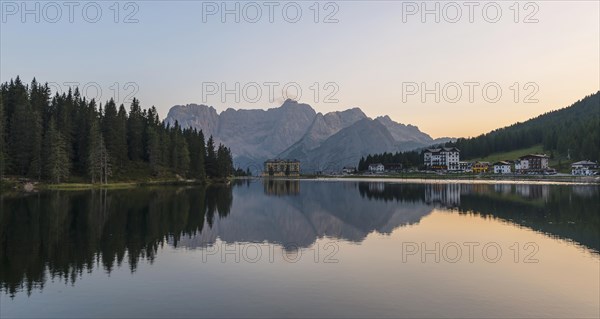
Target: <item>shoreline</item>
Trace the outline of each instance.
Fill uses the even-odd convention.
[[[575,185],[596,186],[600,186],[600,181],[557,180],[547,179],[463,179],[441,178],[413,178],[391,177],[382,178],[378,177],[333,177],[329,178],[307,179],[308,180],[335,181],[352,181],[375,182],[386,182],[412,184],[503,184],[508,185],[508,184],[553,185]]]
[[[215,180],[153,180],[131,181],[125,181],[111,182],[107,184],[97,184],[77,182],[70,182],[55,184],[34,181],[24,180],[4,179],[0,186],[1,193],[16,192],[22,192],[27,193],[52,190],[69,191],[76,191],[98,189],[127,189],[139,187],[166,186],[195,186],[221,184],[226,184],[230,183],[231,179]]]
[[[371,175],[307,175],[294,178],[272,178],[275,179],[317,180],[323,180],[342,181],[346,180],[353,181],[384,181],[403,182],[426,183],[484,183],[488,184],[492,183],[503,184],[524,184],[528,183],[543,184],[560,184],[583,185],[600,185],[600,176],[567,176],[545,175],[515,175],[505,176],[483,175],[444,175],[430,174],[382,175],[375,174]]]
[[[5,179],[0,186],[1,193],[14,192],[33,192],[53,190],[68,191],[76,191],[98,189],[127,189],[139,187],[166,186],[192,186],[228,184],[235,180],[281,180],[326,181],[355,181],[409,183],[427,183],[444,184],[448,183],[479,184],[551,184],[574,185],[600,185],[600,176],[547,176],[527,175],[523,176],[515,175],[508,176],[480,175],[473,176],[463,175],[458,176],[425,174],[389,175],[375,175],[302,175],[298,177],[275,177],[267,178],[258,176],[250,177],[233,177],[221,180],[153,180],[112,182],[107,184],[95,184],[78,182],[54,184],[24,180]]]

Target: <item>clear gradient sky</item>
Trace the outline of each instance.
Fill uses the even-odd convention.
[[[52,3],[29,1],[24,9],[21,3],[1,0],[0,80],[4,82],[19,75],[28,83],[34,76],[42,82],[55,82],[62,90],[69,86],[64,82],[78,82],[91,88],[87,95],[104,101],[115,94],[115,81],[121,88],[118,100],[122,102],[135,87],[123,87],[130,81],[137,85],[136,94],[145,108],[155,104],[163,118],[172,105],[193,103],[213,105],[219,112],[228,108],[266,108],[278,106],[284,97],[281,91],[285,83],[296,83],[303,90],[300,100],[323,112],[359,107],[370,117],[389,115],[394,121],[416,125],[431,136],[473,136],[568,105],[600,89],[600,1],[520,1],[476,2],[472,8],[463,2],[439,2],[438,24],[434,13],[422,17],[421,2],[371,1],[303,2],[285,3],[273,7],[266,2],[239,2],[239,24],[233,14],[221,17],[221,2],[181,1],[136,1],[114,5],[115,1],[77,2],[70,13],[69,5],[56,1],[62,14]],[[234,95],[207,95],[214,83],[223,83],[231,89],[240,82],[239,103]],[[439,103],[433,93],[422,98],[420,92],[408,95],[413,89],[434,89],[436,82],[440,84]],[[272,101],[265,81],[278,83]],[[472,102],[465,82],[474,82]],[[325,97],[337,88],[333,102],[328,104]],[[494,104],[495,87],[500,87],[503,93]],[[37,3],[39,11],[21,16],[25,9],[35,9]],[[263,97],[255,100],[256,86],[257,82]],[[459,86],[463,96],[457,98],[454,82]],[[519,95],[515,103],[515,82],[519,83]],[[319,97],[315,100],[315,82],[319,83]],[[429,1],[426,8],[435,9],[436,2]],[[209,15],[214,3],[218,7],[215,15]],[[488,83],[488,94],[484,96],[481,88]],[[296,3],[303,11],[296,19]],[[235,8],[237,2],[227,2],[227,8]],[[287,97],[296,97],[291,85]],[[314,22],[317,5],[319,9],[318,23]],[[528,93],[533,93],[529,103],[524,103]],[[263,15],[256,19],[256,5]],[[96,86],[102,89],[102,95],[94,93]],[[499,6],[502,15],[494,13]],[[103,12],[96,16],[98,6]]]

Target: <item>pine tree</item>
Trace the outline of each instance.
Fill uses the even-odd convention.
[[[171,160],[173,169],[178,173],[183,174],[187,174],[189,169],[190,161],[190,155],[188,145],[184,137],[180,127],[176,121],[176,123],[172,130],[171,135],[171,140],[172,144],[171,151]]]
[[[30,86],[30,103],[34,111],[39,113],[43,120],[43,116],[47,111],[49,107],[50,94],[50,90],[47,84],[43,85],[39,84],[34,77]]]
[[[139,100],[134,98],[131,105],[128,122],[127,131],[127,139],[128,147],[129,159],[133,161],[138,161],[142,159],[144,155],[143,144],[144,121],[144,117],[140,105]]]
[[[195,130],[189,129],[184,131],[184,135],[188,143],[190,155],[190,175],[194,178],[200,180],[204,180],[206,176],[205,169],[205,153],[206,151],[204,143],[204,137],[202,131],[199,132]]]
[[[229,149],[224,146],[225,145],[220,144],[217,151],[217,160],[216,158],[217,168],[216,177],[221,178],[225,178],[231,175],[233,170],[232,163],[231,155]],[[289,171],[288,174],[289,176]]]
[[[31,159],[28,176],[29,176],[38,180],[42,180],[42,168],[43,164],[42,159],[42,143],[43,135],[42,120],[40,115],[38,111],[33,111],[31,115],[30,130],[29,134],[31,139]]]
[[[105,143],[105,140],[100,129],[100,126],[97,119],[92,119],[87,140],[88,148],[87,171],[92,183],[96,183],[97,180],[101,183],[108,183],[108,176],[112,176],[112,171],[110,163],[110,156]]]
[[[159,133],[160,147],[161,163],[166,167],[171,167],[172,165],[171,158],[170,147],[172,143],[171,139],[170,128],[168,125],[166,128],[160,130]]]
[[[179,161],[177,166],[179,167],[179,171],[183,174],[187,175],[189,170],[190,161],[189,148],[187,143],[183,137],[181,136],[178,140],[178,141],[177,145],[179,150],[178,161]]]
[[[70,162],[68,157],[67,146],[62,135],[57,129],[53,119],[51,118],[48,129],[44,137],[44,144],[46,147],[45,157],[46,161],[45,166],[45,176],[53,183],[59,183],[69,177],[69,170]]]
[[[150,139],[150,134],[157,136],[157,132],[160,128],[161,124],[159,119],[158,112],[154,106],[150,107],[145,113],[145,118],[143,139],[144,155],[144,160],[148,162],[150,161],[150,147],[149,143]]]
[[[88,152],[87,163],[87,174],[91,179],[91,183],[94,184],[97,180],[101,180],[101,173],[102,169],[101,156],[102,146],[100,143],[101,136],[101,132],[96,122],[97,121],[92,121],[87,137]]]
[[[21,86],[15,86],[15,103],[10,123],[9,142],[10,158],[13,160],[10,166],[14,169],[13,174],[18,175],[25,176],[28,172],[31,160],[33,144],[31,137],[30,123],[33,121],[33,117],[31,108],[25,87]]]
[[[113,127],[107,128],[114,131],[114,135],[110,137],[115,139],[111,141],[113,144],[113,149],[109,149],[109,151],[112,155],[115,160],[116,165],[120,168],[124,168],[128,160],[128,153],[127,130],[128,116],[124,105],[120,104],[119,111],[118,110],[116,122]]]
[[[61,137],[64,141],[68,159],[71,161],[74,157],[73,143],[74,137],[78,136],[77,132],[74,131],[73,122],[76,117],[72,116],[76,113],[76,106],[75,99],[78,95],[77,93],[74,95],[70,87],[67,94],[63,96],[58,102],[56,106],[56,113],[55,117],[56,123],[56,127],[60,129]]]
[[[112,175],[112,168],[110,160],[110,156],[108,151],[105,145],[105,141],[104,136],[100,135],[99,149],[100,163],[100,174],[101,184],[103,179],[104,184],[108,184],[108,177]]]
[[[147,155],[151,168],[156,176],[160,171],[160,167],[162,166],[162,154],[160,138],[159,134],[155,128],[149,128],[147,136]]]
[[[206,146],[205,168],[206,174],[209,177],[216,177],[217,175],[217,156],[214,143],[214,139],[213,139],[212,135],[211,135],[208,140]]]
[[[122,128],[121,121],[116,105],[112,98],[104,105],[104,113],[102,119],[102,134],[106,140],[106,147],[108,151],[112,156],[117,164],[118,165],[122,164],[125,160],[127,156],[126,141],[126,134]]]
[[[30,127],[31,159],[28,176],[40,180],[42,177],[43,163],[42,156],[42,150],[43,130],[44,116],[48,111],[49,107],[50,91],[47,84],[43,85],[39,84],[34,77],[31,83],[29,92],[30,110]]]
[[[0,95],[0,181],[1,183],[3,176],[4,178],[5,166],[6,157],[5,152],[5,132],[6,128],[3,103],[4,90],[2,90],[2,95]]]

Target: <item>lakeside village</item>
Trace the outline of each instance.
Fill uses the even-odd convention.
[[[460,149],[453,147],[427,148],[423,153],[423,168],[417,171],[409,168],[403,168],[403,164],[385,164],[379,163],[369,164],[367,171],[359,171],[354,167],[344,167],[341,171],[330,175],[354,175],[358,174],[375,175],[394,174],[404,172],[420,172],[444,174],[449,173],[462,173],[508,175],[556,175],[557,171],[549,166],[549,157],[545,154],[530,154],[511,160],[506,160],[493,163],[481,161],[469,162],[460,160]],[[264,162],[263,177],[300,177],[300,164],[299,160],[280,159],[272,159]],[[582,160],[571,164],[571,176],[588,176],[599,175],[600,168],[596,162],[588,160]]]

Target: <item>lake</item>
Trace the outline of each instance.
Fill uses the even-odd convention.
[[[243,180],[227,185],[204,187],[154,187],[119,190],[53,191],[30,194],[3,194],[0,203],[0,317],[120,317],[472,317],[599,318],[600,312],[600,187],[592,185],[561,185],[512,183],[413,183],[373,180],[364,181],[296,180]]]

